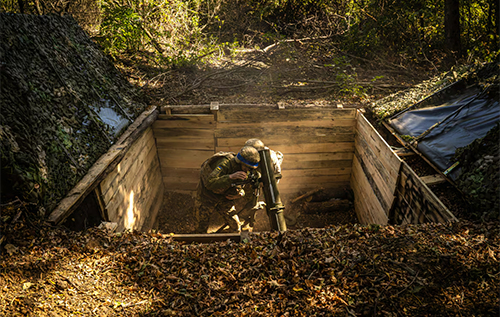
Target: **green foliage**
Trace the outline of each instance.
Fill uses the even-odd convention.
[[[188,65],[196,61],[206,45],[207,38],[201,31],[198,10],[200,1],[196,0],[185,1],[179,0],[170,1],[150,0],[140,1],[134,0],[118,2],[111,0],[104,0],[102,6],[103,20],[98,38],[105,51],[112,56],[118,56],[122,54],[139,54],[147,52],[152,53],[157,62],[180,66]]]
[[[23,1],[24,13],[32,14],[56,12],[70,13],[81,23],[86,21],[92,25],[93,33],[97,19],[101,21],[99,38],[107,53],[114,56],[126,53],[133,54],[143,51],[153,51],[157,61],[177,65],[198,63],[202,47],[221,48],[222,43],[238,41],[244,45],[268,45],[284,36],[297,38],[311,36],[330,36],[348,52],[369,58],[384,58],[397,56],[406,62],[417,63],[437,59],[447,52],[444,30],[444,1],[419,0],[401,1],[376,0],[354,1],[319,0],[248,0],[244,1],[222,0],[83,0],[62,9],[64,1],[45,0],[42,6],[37,6],[38,1]],[[482,61],[492,61],[494,56],[499,50],[499,2],[490,0],[459,0],[462,52],[469,62],[478,59]],[[1,11],[19,12],[21,1],[5,0],[0,6]],[[92,22],[87,21],[89,13],[80,8],[92,8],[92,12],[101,10],[101,18],[93,18]]]
[[[113,6],[109,4],[104,4],[103,9],[104,18],[101,27],[101,35],[104,39],[101,43],[106,51],[112,55],[122,52],[131,51],[136,51],[141,48],[145,34],[141,27],[141,17],[136,13],[132,7],[124,6]]]

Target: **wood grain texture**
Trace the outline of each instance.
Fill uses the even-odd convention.
[[[353,159],[353,170],[350,182],[356,200],[354,201],[356,214],[359,221],[363,224],[375,224],[384,225],[388,223],[388,218],[387,213],[381,205],[374,192],[363,170],[356,157]]]
[[[333,121],[336,119],[355,119],[356,109],[303,109],[284,109],[280,110],[266,109],[262,109],[257,112],[252,112],[245,109],[227,109],[222,106],[216,118],[218,122],[253,123],[257,124],[263,122],[283,122],[306,121]]]
[[[154,155],[156,152],[154,139],[151,129],[148,129],[134,144],[116,167],[100,184],[101,191],[104,196],[108,195],[108,192],[114,183],[120,182],[130,169],[142,164],[147,155]]]
[[[200,167],[203,162],[214,154],[213,150],[185,150],[163,149],[158,149],[158,155],[160,159],[162,168],[193,168]]]
[[[174,128],[186,128],[209,129],[215,127],[215,120],[213,115],[159,115],[158,119],[153,125],[153,129]]]
[[[401,163],[401,159],[397,155],[390,147],[387,143],[378,133],[368,121],[364,116],[360,115],[358,120],[357,131],[358,134],[362,135],[365,140],[372,150],[372,151],[379,159],[389,174],[391,179],[397,178],[397,177]]]
[[[440,222],[457,221],[457,219],[435,195],[407,164],[406,162],[402,162],[401,175],[397,188],[396,200],[390,213],[391,222],[398,224],[405,224],[412,223],[416,224],[430,222]]]
[[[307,140],[307,142],[298,142],[299,143],[324,143],[325,138],[337,137],[340,133],[346,135],[339,142],[345,141],[348,136],[354,134],[355,127],[351,126],[319,127],[305,127],[285,126],[275,127],[270,125],[265,127],[259,127],[249,128],[245,127],[237,128],[218,128],[215,132],[215,138],[257,138],[261,139],[272,138],[276,141],[281,139],[281,144],[296,144],[297,140]]]

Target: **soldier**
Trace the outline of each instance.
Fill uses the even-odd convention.
[[[246,200],[250,203],[255,200],[250,198],[254,193],[249,183],[243,186],[231,186],[234,182],[247,179],[249,172],[256,169],[260,160],[259,152],[251,146],[244,146],[237,155],[231,152],[221,152],[217,153],[203,163],[201,167],[200,178],[197,191],[196,208],[196,213],[198,224],[197,233],[206,233],[208,229],[210,217],[214,211],[219,213],[232,231],[238,231],[242,228],[236,213],[235,202],[246,195]]]
[[[273,166],[275,174],[280,174],[281,172],[281,165],[283,161],[284,156],[283,155],[280,151],[276,151],[270,150],[271,161],[273,162]],[[249,139],[245,142],[245,146],[251,146],[258,150],[258,151],[265,148],[265,146],[263,142],[259,139],[253,138],[254,139]],[[279,182],[279,180],[276,181]]]
[[[262,201],[258,201],[259,192],[257,191],[252,197],[252,202],[240,201],[237,202],[236,208],[239,212],[238,213],[239,219],[248,224],[250,228],[253,228],[255,221],[255,214],[257,210],[262,208],[266,204]],[[281,175],[281,165],[283,161],[283,154],[279,151],[268,150],[270,151],[270,157],[273,164],[274,173]],[[245,146],[250,146],[254,148],[259,151],[265,148],[264,143],[259,139],[253,138],[249,139],[245,142]],[[279,183],[280,178],[276,179],[276,183]],[[260,172],[260,168],[256,169]]]

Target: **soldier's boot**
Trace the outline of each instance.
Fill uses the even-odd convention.
[[[222,218],[225,223],[226,224],[217,231],[219,232],[223,231],[226,226],[229,226],[229,230],[232,232],[240,232],[242,223],[241,223],[239,218],[234,207],[228,212],[220,212]]]
[[[240,232],[241,230],[242,223],[239,218],[238,215],[234,215],[232,216],[226,220],[226,222],[232,232]]]

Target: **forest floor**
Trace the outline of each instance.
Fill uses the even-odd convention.
[[[111,233],[99,228],[78,232],[48,225],[28,212],[26,204],[3,206],[2,217],[10,220],[1,224],[6,241],[0,261],[0,316],[327,316],[498,316],[498,302],[500,233],[498,223],[469,222],[460,197],[451,187],[435,193],[461,221],[456,223],[395,226],[361,226],[348,212],[329,217],[323,214],[298,217],[284,235],[271,232],[256,233],[242,243],[228,241],[208,244],[189,244],[173,241],[168,233],[190,226],[178,209],[172,211],[161,232],[137,232]],[[203,68],[187,68],[168,70],[142,65],[137,61],[123,61],[120,67],[132,81],[145,86],[143,91],[151,104],[206,104],[212,101],[223,103],[276,103],[321,105],[335,103],[362,109],[369,102],[428,78],[428,69],[412,70],[390,63],[355,65],[354,61],[338,60],[326,51],[310,55],[301,50],[302,43],[290,43],[265,52],[248,52],[243,59],[228,57]],[[414,156],[408,161],[420,176],[431,172],[428,167]],[[190,197],[176,201],[183,208],[190,208]],[[339,88],[338,83],[343,80],[351,82]],[[329,66],[342,63],[338,71]]]

